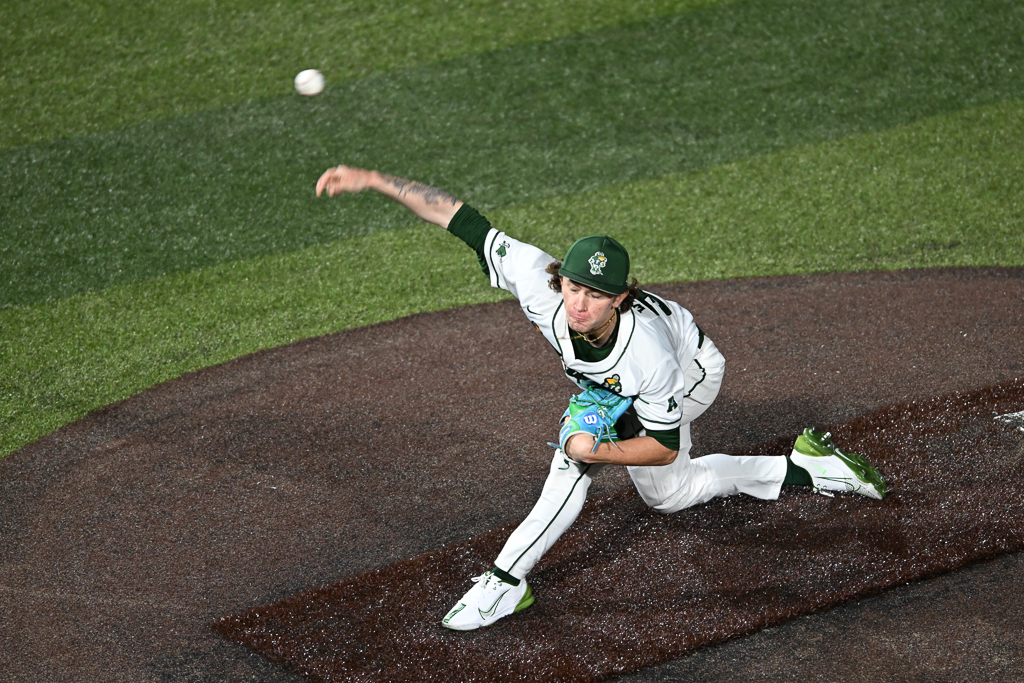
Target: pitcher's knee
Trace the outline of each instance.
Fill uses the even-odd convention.
[[[686,491],[678,490],[673,493],[662,498],[654,499],[645,496],[641,496],[648,507],[662,515],[668,515],[673,514],[693,504],[691,498]]]
[[[648,496],[646,496],[641,493],[641,498],[647,507],[658,512],[664,513],[666,506],[666,501],[659,499],[653,499]]]
[[[678,499],[664,502],[656,506],[651,506],[655,511],[663,515],[670,515],[692,506],[694,503],[685,497],[681,497]]]

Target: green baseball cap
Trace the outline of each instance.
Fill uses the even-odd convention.
[[[608,236],[595,235],[581,238],[570,247],[558,272],[562,276],[592,288],[615,295],[621,294],[627,290],[627,279],[629,272],[629,256],[627,251],[619,242]]]

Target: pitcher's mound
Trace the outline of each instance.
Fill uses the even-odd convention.
[[[530,671],[584,671],[580,680],[671,656],[690,647],[955,564],[961,548],[975,538],[979,557],[1016,543],[1011,523],[983,506],[1011,504],[1017,475],[992,493],[993,459],[1008,468],[1012,438],[971,410],[998,410],[1024,376],[1024,269],[956,269],[751,279],[651,287],[688,307],[728,359],[723,395],[694,425],[694,454],[783,447],[806,425],[836,425],[840,445],[867,450],[892,480],[894,495],[883,503],[788,492],[778,504],[735,498],[665,519],[646,512],[620,467],[602,471],[584,519],[536,572],[536,605],[480,634],[443,634],[435,622],[489,563],[506,530],[529,512],[546,474],[555,422],[572,392],[554,355],[512,302],[433,313],[292,344],[181,377],[97,412],[0,460],[0,646],[5,680],[300,680],[296,675],[209,629],[216,620],[320,586],[349,585],[359,576],[369,594],[399,585],[394,563],[406,562],[429,579],[399,625],[424,632],[378,631],[377,638],[410,649],[441,642],[454,665],[523,629],[514,670],[561,628],[576,639],[556,646]],[[883,678],[910,680],[1020,680],[1024,677],[1023,574],[981,566],[713,647],[637,676],[709,680],[799,679],[863,680],[866,665]],[[330,662],[348,651],[347,668],[385,662],[381,650],[366,650],[324,640],[316,656]],[[892,418],[922,431],[885,432],[884,448],[862,417],[891,405],[906,406]],[[957,420],[947,435],[913,416],[916,408],[949,412]],[[956,392],[973,403],[946,407],[932,400]],[[641,590],[626,568],[659,575]],[[914,506],[940,505],[941,494],[954,497],[931,517]],[[926,547],[941,522],[956,525]],[[830,586],[823,599],[811,594],[814,586]],[[677,610],[692,616],[681,630]]]

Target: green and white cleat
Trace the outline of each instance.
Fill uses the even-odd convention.
[[[476,583],[449,612],[442,620],[442,625],[447,628],[460,631],[473,630],[489,625],[503,617],[527,608],[534,603],[533,593],[524,578],[517,587],[503,581],[490,570],[481,575],[472,579]]]
[[[793,463],[803,468],[810,474],[815,491],[827,495],[833,495],[825,491],[838,491],[855,493],[879,500],[883,499],[887,492],[885,480],[877,470],[869,464],[862,455],[844,452],[835,446],[829,433],[808,427],[796,440],[791,457]]]

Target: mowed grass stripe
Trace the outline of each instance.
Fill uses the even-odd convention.
[[[501,0],[406,0],[400,3],[358,2],[313,3],[303,0],[269,3],[250,0],[173,0],[166,2],[127,0],[115,4],[47,0],[29,3],[6,3],[0,7],[0,90],[0,149],[116,128],[291,93],[293,76],[302,68],[320,68],[333,86],[375,73],[431,63],[689,10],[721,0],[554,0],[505,2]]]
[[[360,200],[340,207],[312,198],[312,183],[325,167],[338,161],[380,168],[443,186],[491,210],[623,183],[690,171],[775,150],[903,124],[930,116],[1024,96],[1024,11],[1010,0],[982,0],[967,6],[953,0],[923,0],[895,5],[879,0],[846,3],[782,0],[719,5],[645,23],[622,26],[362,79],[313,100],[288,97],[88,137],[12,150],[0,156],[0,307],[26,305],[122,283],[411,225],[405,213]]]
[[[1024,265],[1022,162],[1014,146],[1005,142],[1024,137],[1024,101],[922,121],[903,128],[769,154],[699,172],[621,185],[488,213],[495,225],[559,255],[578,236],[596,231],[613,233],[632,250],[636,277],[647,282],[824,271],[967,265]],[[501,298],[482,278],[474,255],[458,240],[435,227],[420,224],[410,229],[350,239],[289,254],[269,255],[78,296],[48,304],[0,311],[0,454],[8,452],[96,408],[186,372],[290,341],[410,314]],[[331,200],[339,211],[352,201],[366,201],[378,211],[392,207],[381,197],[360,194]]]

